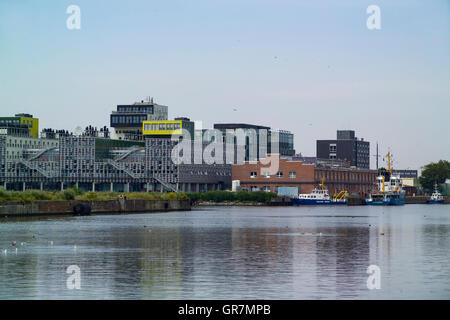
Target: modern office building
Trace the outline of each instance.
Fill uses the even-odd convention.
[[[418,172],[417,170],[407,169],[393,169],[391,174],[399,176],[402,180],[403,189],[406,191],[406,195],[410,196],[415,195],[417,194],[419,189],[420,189],[420,185],[418,177]]]
[[[417,179],[418,177],[418,172],[417,170],[407,169],[393,169],[392,172],[393,175],[397,175],[401,177],[399,178],[406,178]]]
[[[173,120],[151,121],[144,121],[142,131],[144,136],[150,136],[157,137],[155,136],[165,137],[169,137],[172,135],[182,135],[183,129],[188,132],[191,140],[194,138],[194,122],[190,121],[190,119],[185,117],[178,117]]]
[[[28,136],[34,138],[38,138],[39,134],[39,119],[33,117],[33,115],[24,113],[19,113],[12,117],[0,117],[0,132],[3,134],[11,134],[24,136]],[[29,134],[26,133],[27,130]]]
[[[134,104],[128,105],[117,105],[117,110],[112,112],[110,116],[110,126],[115,130],[115,138],[119,140],[143,141],[142,125],[143,121],[159,121],[168,119],[168,107],[160,104],[154,103],[153,98],[149,98],[148,101],[135,102]]]
[[[199,151],[193,139],[194,135],[194,123],[187,118],[175,118],[179,120],[169,121],[147,121],[143,123],[143,130],[145,138],[148,163],[149,176],[156,177],[161,181],[168,181],[177,186],[177,190],[188,192],[212,190],[222,190],[231,187],[231,165],[225,163],[225,151],[222,155],[221,163],[207,163],[203,156],[207,144],[202,142]],[[188,130],[191,138],[189,150],[190,154],[183,156],[187,161],[178,164],[174,163],[172,151],[179,141],[172,141],[173,134],[182,137],[182,129]],[[186,149],[182,152],[188,152]]]
[[[295,155],[294,142],[294,135],[289,131],[284,130],[281,130],[277,131],[272,131],[270,132],[275,132],[278,134],[279,140],[279,154],[282,156],[290,157]],[[270,140],[270,135],[269,137],[269,142]]]
[[[342,160],[350,163],[350,166],[367,169],[370,169],[370,143],[361,138],[359,140],[355,135],[355,131],[351,130],[337,130],[337,140],[317,140],[316,145],[316,157],[319,159]]]
[[[13,184],[15,189],[22,190],[22,182],[26,181],[30,183],[35,182],[39,182],[41,178],[47,178],[53,175],[58,165],[54,157],[54,151],[59,147],[59,141],[54,139],[40,139],[31,136],[26,128],[27,135],[22,131],[4,134],[0,133],[0,181],[5,188],[8,183]],[[50,161],[38,162],[32,160],[38,159],[50,159]]]
[[[24,137],[17,135],[0,134],[0,183],[5,189],[22,190],[30,189],[53,190],[62,190],[74,186],[89,191],[118,191],[122,192],[135,191],[197,191],[225,189],[231,187],[231,165],[198,163],[177,164],[172,161],[172,150],[177,142],[170,139],[170,135],[164,136],[160,134],[146,134],[144,141],[133,141],[113,139],[108,138],[108,134],[102,127],[99,131],[89,125],[82,134],[77,136],[62,130],[58,131],[45,129],[42,134],[45,138]]]
[[[244,133],[244,137],[240,138],[238,137],[233,139],[233,143],[238,147],[243,147],[245,151],[245,161],[256,161],[261,158],[265,158],[268,153],[278,153],[283,157],[289,157],[295,155],[294,144],[294,138],[291,132],[283,130],[276,131],[271,129],[270,127],[243,123],[214,123],[214,129],[221,131],[223,142],[227,143],[226,136],[232,132],[236,133],[240,132]],[[278,145],[273,145],[274,143]]]

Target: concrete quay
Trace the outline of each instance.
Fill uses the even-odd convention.
[[[191,210],[190,199],[170,200],[164,200],[160,199],[150,200],[136,199],[138,200],[98,200],[84,201],[76,200],[58,201],[48,200],[25,202],[26,203],[14,201],[0,203],[0,217],[42,216],[43,215],[72,215],[99,214],[114,214],[138,212],[146,213],[151,212],[180,211]],[[79,208],[83,208],[80,213]]]

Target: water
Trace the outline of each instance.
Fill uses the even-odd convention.
[[[397,207],[210,207],[195,209],[190,212],[173,212],[169,213],[27,219],[0,219],[0,299],[354,299],[450,299],[450,207],[446,205],[406,205]],[[369,276],[366,272],[369,265],[378,265],[381,271],[381,289],[368,290],[366,282]],[[81,271],[81,289],[68,289],[66,283],[69,276],[66,272],[69,265],[78,265]],[[11,241],[17,241],[17,253]]]

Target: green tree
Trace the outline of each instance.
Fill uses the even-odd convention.
[[[431,163],[424,166],[422,172],[421,176],[419,177],[419,181],[423,188],[427,191],[433,191],[435,183],[439,184],[444,183],[446,179],[450,178],[450,162],[445,160],[441,160],[436,163]]]

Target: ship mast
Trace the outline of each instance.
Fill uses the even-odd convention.
[[[392,174],[391,161],[391,155],[389,151],[387,155],[388,161],[388,167],[387,171],[391,174]]]

